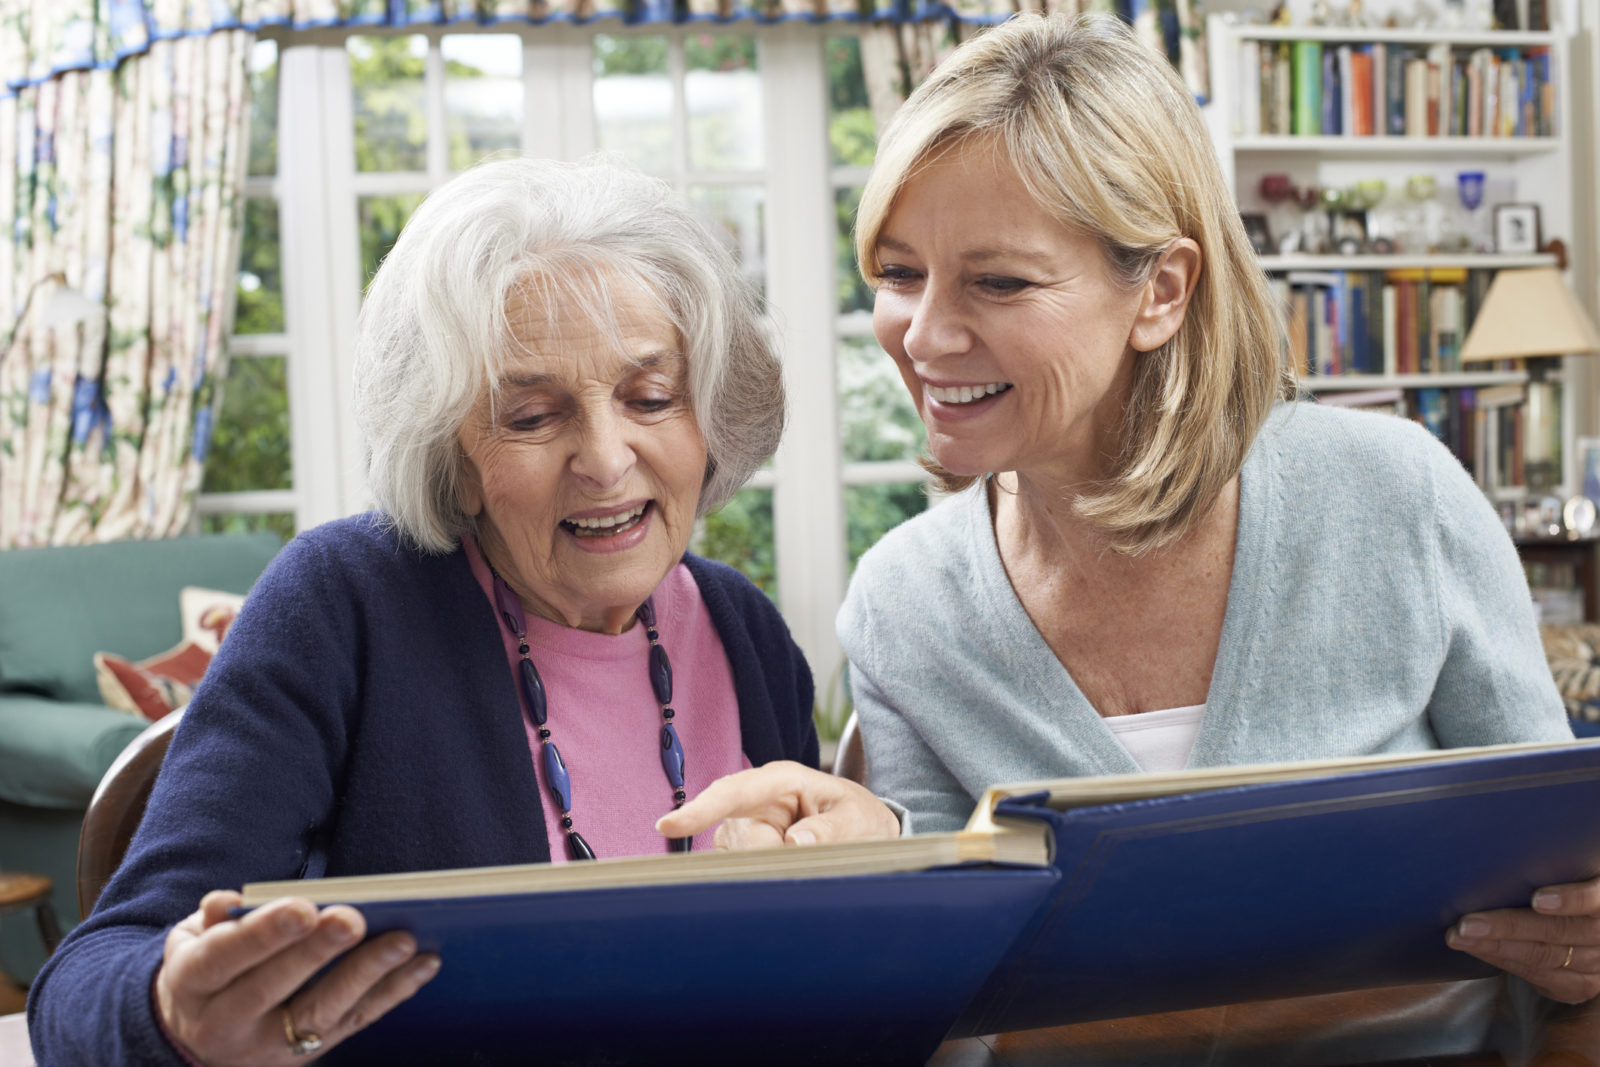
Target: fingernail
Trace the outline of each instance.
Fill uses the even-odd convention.
[[[415,952],[415,945],[408,941],[399,941],[387,945],[382,952],[382,961],[387,965],[392,967],[397,965],[410,956]]]
[[[430,979],[438,972],[441,962],[438,956],[428,956],[417,961],[412,965],[411,972],[413,979],[420,981],[426,981]]]
[[[1457,929],[1460,936],[1467,938],[1478,938],[1486,936],[1490,931],[1490,925],[1486,920],[1475,918],[1467,918],[1460,921]]]
[[[791,842],[796,845],[810,845],[816,843],[816,836],[810,829],[800,829],[792,832],[791,837]]]
[[[335,944],[343,945],[354,941],[357,936],[357,932],[348,921],[338,921],[331,924],[329,928],[329,935]]]
[[[309,928],[312,920],[307,916],[302,908],[295,907],[285,909],[279,913],[277,920],[278,929],[287,934],[301,933]]]
[[[1554,911],[1561,907],[1562,896],[1558,891],[1550,890],[1539,890],[1533,897],[1532,905],[1537,910]]]

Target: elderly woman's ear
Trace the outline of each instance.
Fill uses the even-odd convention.
[[[460,449],[457,457],[458,471],[455,493],[457,506],[464,517],[471,518],[481,514],[483,507],[483,499],[481,479],[478,469],[464,449]]]
[[[1143,297],[1131,331],[1129,343],[1137,351],[1148,352],[1160,347],[1176,334],[1184,321],[1190,300],[1196,290],[1203,265],[1200,246],[1189,237],[1180,237],[1172,242],[1162,253],[1149,279],[1143,286]]]

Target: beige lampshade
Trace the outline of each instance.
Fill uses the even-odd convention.
[[[1600,332],[1563,279],[1560,271],[1552,267],[1500,270],[1495,276],[1460,352],[1461,362],[1485,361],[1517,358],[1600,354]]]

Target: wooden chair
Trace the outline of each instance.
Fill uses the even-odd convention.
[[[843,727],[837,743],[836,753],[832,770],[833,774],[847,778],[860,784],[866,785],[867,770],[865,753],[856,713],[852,711]]]
[[[156,721],[136,736],[112,763],[96,788],[82,823],[77,856],[76,880],[80,914],[87,916],[122,859],[142,816],[173,732],[183,715],[181,707]]]

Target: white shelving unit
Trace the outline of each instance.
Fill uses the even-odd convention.
[[[1432,174],[1438,189],[1435,214],[1454,210],[1458,172],[1481,169],[1488,176],[1478,226],[1487,229],[1495,203],[1533,203],[1539,206],[1542,239],[1561,238],[1571,247],[1581,237],[1574,229],[1574,150],[1570,117],[1574,109],[1570,32],[1480,32],[1251,25],[1213,14],[1207,22],[1212,95],[1205,111],[1220,161],[1242,212],[1265,214],[1275,235],[1299,220],[1299,209],[1266,201],[1259,191],[1264,174],[1290,174],[1295,184],[1348,187],[1363,179],[1382,178],[1389,191],[1372,216],[1391,219],[1418,207],[1399,199],[1408,177]],[[1391,46],[1549,50],[1555,101],[1552,136],[1494,137],[1359,135],[1264,135],[1240,129],[1239,72],[1241,45],[1247,41],[1270,43],[1306,40],[1328,45],[1381,43]],[[1287,254],[1262,256],[1262,265],[1268,272],[1432,268],[1511,268],[1556,265],[1555,255],[1405,251],[1390,255]],[[1468,372],[1450,374],[1315,376],[1301,379],[1307,391],[1486,386],[1527,381],[1524,372]],[[1576,389],[1563,389],[1561,494],[1573,493],[1580,480],[1575,452]]]

